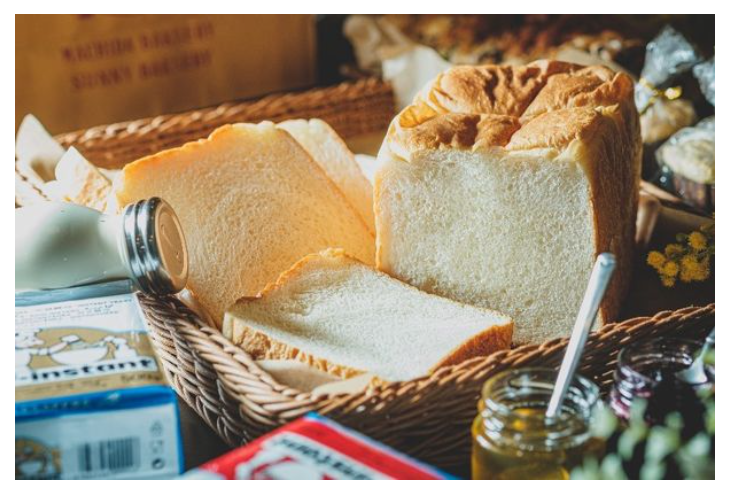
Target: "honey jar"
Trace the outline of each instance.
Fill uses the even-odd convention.
[[[598,386],[578,375],[574,380],[559,413],[554,418],[547,418],[546,412],[556,378],[556,372],[551,370],[526,368],[502,373],[485,382],[478,406],[479,413],[473,423],[472,479],[568,479],[572,468],[581,463],[586,456],[600,455],[603,449],[603,441],[591,437],[590,425],[593,412],[600,401]]]

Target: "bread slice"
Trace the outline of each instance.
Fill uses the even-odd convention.
[[[56,165],[55,172],[56,180],[45,184],[48,190],[53,189],[47,193],[58,199],[86,206],[101,211],[105,210],[112,188],[110,179],[97,168],[83,157],[75,148],[71,146]]]
[[[269,123],[228,125],[220,128],[207,138],[139,160],[125,167],[114,183],[117,206],[122,207],[137,200],[158,196],[169,202],[178,215],[184,231],[190,259],[188,285],[217,324],[221,323],[225,309],[239,297],[254,295],[303,256],[330,247],[342,247],[363,262],[374,263],[374,237],[340,191],[316,164],[305,150],[286,132]]]
[[[292,388],[305,392],[312,392],[317,386],[325,385],[336,382],[341,383],[341,379],[331,374],[316,369],[308,364],[293,360],[261,360],[257,361],[258,365],[278,382]]]
[[[299,119],[286,121],[276,125],[289,133],[311,154],[314,159],[339,188],[365,221],[371,231],[375,234],[375,229],[372,197],[373,193],[372,185],[364,175],[354,156],[345,143],[331,127],[323,121],[318,119],[305,120]]]
[[[394,118],[380,152],[374,192],[377,230],[377,265],[382,270],[421,289],[470,304],[494,308],[511,316],[516,322],[515,342],[538,342],[569,335],[595,258],[601,252],[613,252],[619,264],[600,310],[599,323],[614,321],[630,281],[640,177],[641,145],[637,111],[633,99],[633,84],[629,76],[601,67],[585,67],[559,62],[536,62],[523,67],[492,66],[452,68],[427,86],[411,105]]]
[[[257,359],[293,359],[308,363],[319,369],[345,378],[368,372],[385,381],[409,380],[429,373],[440,367],[461,362],[472,357],[487,355],[497,350],[509,348],[512,334],[512,320],[497,312],[465,305],[420,291],[346,255],[340,250],[328,250],[304,258],[255,298],[240,299],[227,311],[223,326],[223,333]]]

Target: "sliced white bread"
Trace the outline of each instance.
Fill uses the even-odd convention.
[[[289,133],[307,150],[353,205],[366,223],[371,231],[375,234],[373,206],[373,192],[372,185],[363,174],[359,165],[354,156],[345,143],[339,136],[327,123],[318,119],[304,120],[300,119],[282,122],[276,125]]]
[[[253,296],[301,257],[329,247],[341,247],[364,262],[374,263],[374,238],[365,224],[340,191],[298,143],[286,132],[269,123],[228,125],[218,129],[208,138],[144,158],[126,166],[114,182],[114,193],[118,207],[156,195],[170,203],[179,218],[185,234],[190,260],[189,287],[217,324],[221,323],[225,309],[241,296]]]
[[[558,62],[536,62],[523,67],[494,66],[456,67],[440,75],[393,121],[380,153],[374,193],[377,230],[377,264],[380,269],[421,289],[470,304],[494,308],[511,316],[516,323],[515,342],[540,342],[570,334],[595,257],[601,252],[613,252],[619,263],[600,310],[598,323],[614,321],[631,278],[640,171],[641,140],[631,78],[603,67],[584,67]]]
[[[342,382],[342,380],[336,376],[317,369],[307,364],[293,360],[262,360],[257,361],[258,365],[278,382],[301,391],[310,392],[319,386],[326,385],[336,382]]]
[[[227,311],[223,326],[223,333],[257,359],[291,359],[307,363],[319,369],[344,378],[370,372],[383,381],[403,381],[425,375],[440,367],[457,363],[476,356],[483,356],[510,346],[513,324],[510,318],[494,311],[473,307],[420,291],[346,255],[340,250],[328,250],[303,258],[255,298],[242,298]]]
[[[56,180],[46,183],[44,188],[48,195],[60,200],[67,201],[99,210],[104,212],[112,188],[110,179],[97,168],[83,157],[75,148],[71,146],[56,165],[55,172]]]

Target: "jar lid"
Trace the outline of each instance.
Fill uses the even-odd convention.
[[[185,287],[188,275],[188,255],[182,228],[174,211],[167,202],[157,197],[153,197],[127,206],[123,212],[124,236],[129,269],[135,284],[143,292],[161,295],[177,293]]]

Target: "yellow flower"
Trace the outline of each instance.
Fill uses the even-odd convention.
[[[694,256],[689,255],[682,257],[680,268],[680,279],[684,282],[701,281],[705,280],[709,277],[710,269],[710,263],[708,257],[700,261]]]
[[[647,263],[656,270],[664,287],[673,287],[678,279],[685,283],[707,280],[711,275],[711,259],[715,254],[715,222],[711,222],[700,227],[700,231],[695,231],[688,234],[678,234],[676,238],[677,242],[666,245],[662,251],[651,251],[647,257]]]
[[[710,276],[710,258],[705,256],[699,263],[700,268],[699,272],[699,276],[698,280],[707,280]]]
[[[685,252],[683,246],[679,244],[671,243],[666,246],[665,250],[665,254],[667,257],[671,257],[681,255]]]
[[[676,277],[678,274],[680,269],[678,263],[674,261],[668,261],[662,268],[661,272],[664,276],[671,277]]]
[[[705,235],[700,232],[693,232],[689,235],[689,239],[688,241],[692,249],[697,251],[705,249],[707,246],[707,239]]]
[[[670,277],[662,276],[661,279],[662,285],[666,287],[672,287],[674,286],[676,282],[676,278],[674,277]]]
[[[658,270],[663,266],[666,260],[665,256],[661,253],[657,251],[651,251],[648,255],[647,259],[647,263],[654,268]]]

